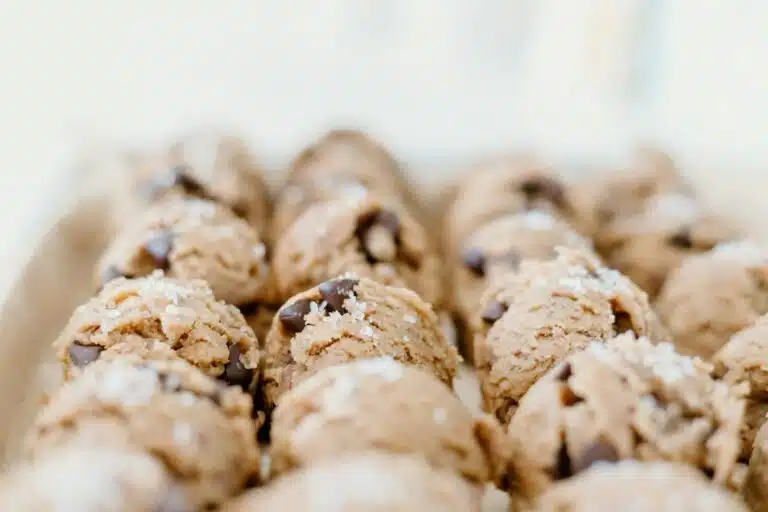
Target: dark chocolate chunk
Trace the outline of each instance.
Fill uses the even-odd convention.
[[[564,385],[561,389],[560,397],[561,403],[564,407],[570,407],[584,401],[582,397],[576,394],[570,386]]]
[[[621,334],[627,332],[633,331],[633,323],[630,315],[626,312],[622,310],[614,310],[614,329],[616,334]]]
[[[568,380],[572,374],[572,366],[570,362],[565,362],[559,366],[559,367],[555,372],[554,377],[558,380],[564,382]]]
[[[157,267],[164,270],[168,268],[169,264],[169,256],[172,249],[173,235],[171,231],[165,230],[160,232],[155,236],[144,243],[143,249],[152,259]]]
[[[543,176],[539,176],[531,179],[521,184],[521,189],[527,197],[529,202],[539,198],[543,199],[559,207],[564,207],[566,203],[565,198],[565,190],[561,183],[549,177]]]
[[[561,480],[572,476],[572,472],[570,456],[569,456],[566,442],[563,440],[559,451],[557,457],[556,465],[553,469],[552,475],[555,480]]]
[[[498,301],[493,301],[483,312],[481,317],[484,322],[491,324],[497,321],[502,317],[506,310],[506,306],[502,303]]]
[[[254,375],[253,370],[245,367],[241,360],[242,353],[238,345],[231,345],[229,352],[229,360],[224,369],[224,372],[218,377],[223,381],[232,386],[239,386],[247,391],[252,383]]]
[[[575,474],[587,469],[597,462],[617,462],[619,459],[619,453],[613,445],[602,439],[598,439],[594,443],[590,445],[573,461],[572,469]]]
[[[485,268],[486,260],[485,256],[479,248],[469,247],[463,250],[461,254],[463,265],[479,277],[485,276]]]
[[[75,341],[69,346],[68,351],[71,360],[74,365],[80,368],[84,367],[98,359],[103,347],[95,345],[86,345]]]
[[[340,279],[333,279],[320,284],[318,288],[323,299],[327,304],[329,310],[344,313],[344,301],[349,298],[349,294],[354,292],[354,287],[360,282],[356,279],[346,278]]]
[[[297,333],[303,330],[306,324],[304,318],[310,311],[310,307],[311,301],[307,299],[302,299],[290,303],[281,308],[278,315],[282,325],[285,329],[292,333]]]
[[[685,230],[677,233],[673,235],[668,238],[668,243],[673,246],[680,249],[687,250],[692,249],[694,244],[689,231]]]
[[[206,196],[204,188],[198,181],[191,177],[190,168],[184,165],[180,165],[171,170],[174,174],[174,184],[182,187],[187,194],[194,195],[203,198],[207,197]]]

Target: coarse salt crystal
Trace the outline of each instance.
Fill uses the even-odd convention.
[[[360,331],[361,335],[365,336],[366,337],[373,337],[374,333],[372,327],[368,325],[364,325],[361,329]]]
[[[408,323],[413,324],[414,324],[417,322],[417,318],[415,316],[408,314],[407,314],[403,316],[403,320]]]
[[[261,243],[258,244],[253,246],[252,249],[252,254],[255,258],[259,259],[263,259],[266,255],[266,248],[265,244]]]

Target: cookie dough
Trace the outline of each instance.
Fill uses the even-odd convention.
[[[134,156],[126,165],[128,172],[120,173],[115,183],[114,215],[120,225],[130,223],[152,203],[161,198],[172,196],[191,196],[211,199],[224,205],[253,225],[259,233],[266,234],[269,211],[268,195],[262,172],[244,141],[234,136],[200,132],[177,140],[168,150]]]
[[[448,208],[444,230],[446,237],[445,246],[449,253],[460,250],[469,236],[488,222],[504,215],[530,210],[539,210],[546,211],[568,218],[572,212],[567,188],[553,172],[531,158],[516,155],[488,162],[470,170],[457,186],[454,199]]]
[[[430,374],[388,358],[360,360],[324,369],[300,384],[282,397],[272,416],[271,439],[272,468],[279,474],[293,468],[310,466],[321,460],[335,459],[342,455],[373,450],[397,454],[408,454],[426,459],[435,468],[454,472],[472,482],[482,484],[493,479],[495,465],[489,449],[501,436],[494,435],[494,427],[500,432],[499,425],[489,418],[476,419],[449,387]]]
[[[133,353],[146,359],[173,359],[182,358],[209,375],[254,391],[258,378],[260,351],[254,334],[237,308],[216,300],[204,281],[185,281],[167,278],[157,272],[147,277],[132,279],[119,278],[107,283],[98,295],[78,308],[54,343],[67,380],[77,376],[85,366],[98,359],[110,359]]]
[[[403,210],[371,194],[360,197],[352,197],[315,205],[306,210],[277,242],[273,262],[276,281],[281,298],[285,299],[321,282],[346,272],[353,273],[361,277],[368,277],[389,285],[403,286],[412,289],[428,302],[435,304],[441,300],[440,266],[436,253],[425,230]]]
[[[183,491],[176,487],[173,480],[160,462],[147,454],[114,447],[104,447],[100,448],[72,445],[46,453],[39,460],[22,463],[5,475],[0,483],[0,509],[19,512],[62,511],[89,511],[144,512],[148,510],[187,510]]]
[[[753,512],[764,512],[768,511],[768,424],[764,423],[755,438],[753,449],[749,464],[746,481],[744,486],[743,493],[745,500]]]
[[[251,491],[223,508],[222,512],[259,512],[263,511],[306,512],[422,512],[426,511],[457,512],[480,512],[482,491],[450,471],[438,471],[422,459],[378,453],[352,455],[323,461],[285,476],[265,488]]]
[[[236,305],[270,301],[274,293],[271,273],[267,260],[267,248],[256,230],[222,206],[208,200],[176,198],[159,202],[116,237],[103,255],[97,267],[97,279],[100,285],[117,277],[137,277],[147,275],[158,269],[164,271],[168,277],[183,279],[202,279],[208,282],[217,299]]]
[[[534,499],[558,481],[572,477],[598,463],[632,459],[649,461],[664,460],[684,463],[699,469],[720,484],[729,484],[738,473],[737,459],[741,450],[739,433],[743,419],[744,403],[737,390],[722,382],[715,381],[710,374],[711,367],[700,360],[679,355],[669,343],[653,345],[646,339],[627,333],[606,342],[592,343],[584,350],[573,354],[536,383],[522,400],[508,428],[510,447],[510,487],[525,498]]]
[[[605,258],[608,265],[624,273],[653,298],[658,294],[669,273],[676,269],[686,257],[711,250],[719,243],[732,240],[738,236],[723,220],[706,211],[691,197],[679,194],[667,194],[653,197],[647,201],[645,209],[636,215],[623,218],[614,222],[595,239],[597,249]]]
[[[479,301],[488,284],[506,273],[517,271],[520,262],[525,259],[549,260],[556,257],[555,247],[563,246],[592,253],[591,242],[574,232],[568,224],[546,212],[536,211],[528,211],[503,216],[487,223],[474,233],[465,243],[459,255],[459,260],[453,264],[453,304],[458,314],[468,323],[471,316],[478,307]]]
[[[747,507],[738,497],[712,484],[699,472],[685,465],[665,462],[638,462],[629,460],[614,464],[597,465],[570,479],[556,484],[538,500],[535,510],[539,512],[612,512],[620,510],[631,510],[637,512],[748,512]]]
[[[244,488],[249,479],[258,474],[259,452],[256,442],[256,424],[251,416],[251,397],[235,386],[228,386],[203,374],[183,360],[163,361],[146,361],[136,357],[127,356],[113,361],[100,361],[89,366],[79,378],[64,384],[37,416],[26,441],[26,451],[33,458],[44,457],[52,449],[74,443],[90,446],[125,446],[152,454],[176,478],[187,499],[201,509],[219,504]]]
[[[655,306],[681,352],[709,358],[737,332],[749,326],[762,315],[768,313],[768,251],[751,242],[742,241],[719,245],[712,251],[687,258],[678,269],[671,273],[656,302]]]
[[[288,300],[278,311],[266,340],[264,362],[263,387],[267,404],[274,405],[278,397],[308,377],[324,368],[353,360],[386,356],[430,371],[449,386],[456,372],[459,359],[456,349],[445,340],[436,316],[431,307],[410,290],[387,286],[369,279],[342,276],[325,282]]]
[[[768,316],[763,316],[756,323],[734,335],[714,356],[715,375],[732,385],[739,385],[744,384],[748,390],[746,401],[746,418],[742,441],[742,456],[748,459],[751,452],[756,433],[765,421],[768,410]]]
[[[533,383],[570,353],[584,349],[591,341],[612,339],[616,334],[628,331],[654,339],[663,339],[666,334],[648,303],[646,294],[618,272],[602,267],[596,259],[583,252],[560,248],[557,259],[546,261],[529,260],[522,262],[518,274],[508,274],[492,283],[484,295],[473,322],[475,362],[482,390],[485,409],[505,424],[509,422],[519,401]]]

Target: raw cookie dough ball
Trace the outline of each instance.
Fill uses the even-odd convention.
[[[184,359],[207,374],[254,391],[258,377],[260,353],[257,340],[240,312],[235,307],[216,300],[207,284],[202,281],[187,281],[165,278],[157,273],[147,277],[132,279],[119,278],[107,283],[97,296],[79,307],[54,343],[66,378],[77,376],[86,365],[98,359],[110,359],[132,353],[146,359]]]
[[[596,259],[584,253],[560,248],[559,257],[549,261],[524,260],[518,273],[506,275],[493,283],[484,295],[474,321],[474,340],[475,361],[481,386],[485,409],[505,424],[509,422],[520,399],[541,376],[570,353],[584,349],[591,341],[612,339],[616,334],[628,331],[654,339],[663,339],[665,333],[648,303],[646,295],[618,272],[602,267]]]
[[[746,415],[745,428],[742,434],[742,456],[748,459],[751,452],[755,436],[765,420],[768,412],[768,316],[763,316],[756,323],[734,335],[714,356],[715,373],[718,377],[732,385],[738,385],[744,383],[748,389],[746,404]]]
[[[259,233],[266,234],[269,209],[267,189],[263,179],[262,172],[244,141],[236,137],[204,133],[198,133],[178,140],[167,152],[135,157],[130,164],[130,172],[124,175],[128,183],[119,182],[116,192],[116,214],[120,223],[129,223],[144,211],[150,203],[167,196],[192,196],[211,199],[224,205],[253,225]]]
[[[98,279],[101,285],[119,276],[130,277],[144,276],[161,269],[170,277],[182,279],[202,279],[207,281],[217,299],[237,305],[269,300],[273,294],[273,285],[267,260],[266,247],[259,235],[250,225],[225,208],[207,200],[178,198],[159,202],[116,237],[98,263]]]
[[[259,455],[256,440],[256,423],[251,416],[251,397],[235,386],[228,386],[205,375],[184,361],[145,361],[139,358],[127,357],[120,359],[92,363],[79,378],[64,384],[37,416],[28,437],[26,447],[29,454],[38,459],[51,449],[73,443],[91,446],[128,446],[152,454],[175,476],[190,502],[202,507],[219,504],[244,488],[248,480],[258,473]]]
[[[531,210],[543,210],[565,217],[571,215],[571,207],[565,186],[551,171],[529,157],[514,156],[490,162],[471,170],[457,188],[454,199],[448,208],[446,215],[444,232],[446,236],[445,247],[449,253],[460,250],[469,236],[490,221],[507,214]]]
[[[326,460],[287,475],[266,487],[249,492],[223,508],[223,512],[254,512],[271,511],[294,512],[416,512],[434,511],[449,512],[480,512],[482,491],[452,472],[435,470],[423,459],[377,453],[367,453]]]
[[[390,287],[365,278],[339,277],[325,282],[290,299],[278,312],[266,341],[265,348],[263,386],[267,404],[274,404],[278,397],[308,377],[324,368],[353,360],[386,356],[430,371],[449,386],[456,373],[459,357],[454,347],[448,344],[444,337],[432,308],[411,291],[403,288]]]
[[[768,251],[748,241],[743,241],[718,245],[713,251],[687,258],[678,269],[671,273],[655,304],[657,311],[669,330],[676,345],[681,352],[709,358],[737,332],[749,326],[762,315],[768,313]]]
[[[571,479],[556,484],[537,501],[536,512],[612,512],[630,509],[635,512],[748,512],[747,508],[739,498],[712,484],[699,472],[685,465],[665,462],[648,462],[624,461],[617,464],[600,464]]]
[[[144,512],[148,510],[186,510],[183,496],[161,463],[148,454],[112,447],[90,447],[74,445],[51,451],[36,461],[24,462],[7,473],[0,482],[0,509],[17,512],[62,511],[87,511]]]
[[[587,349],[573,354],[534,385],[523,399],[508,428],[510,447],[510,487],[524,498],[534,499],[558,481],[577,475],[599,461],[612,462],[625,459],[664,460],[684,463],[699,469],[719,484],[726,484],[738,477],[737,459],[740,452],[739,432],[742,425],[744,404],[737,390],[711,377],[711,367],[700,360],[677,354],[670,343],[652,345],[647,339],[625,334],[607,342],[589,344]]]
[[[764,423],[756,435],[743,492],[746,501],[750,508],[754,512],[764,512],[768,511],[768,424]]]
[[[489,418],[476,419],[450,388],[430,374],[387,358],[377,358],[356,361],[327,368],[303,382],[282,397],[272,417],[271,438],[272,467],[277,474],[293,468],[309,466],[321,460],[335,459],[342,455],[373,450],[422,457],[437,469],[452,471],[479,485],[492,480],[494,466],[489,448],[493,442],[493,428],[498,425]]]
[[[374,279],[385,284],[407,287],[415,291],[426,301],[434,304],[441,299],[440,262],[425,230],[403,210],[372,195],[361,197],[349,198],[315,205],[306,210],[277,242],[273,261],[276,280],[281,297],[287,298],[321,282],[346,272]]]
[[[608,265],[624,273],[653,298],[658,294],[668,275],[680,265],[686,257],[711,250],[719,243],[734,239],[738,235],[720,219],[703,210],[692,197],[676,194],[656,196],[649,200],[641,213],[616,221],[596,239],[596,246],[604,256]]]
[[[477,308],[481,297],[488,285],[506,273],[516,271],[521,261],[525,259],[550,260],[557,256],[555,249],[558,245],[592,253],[591,242],[574,232],[569,225],[546,212],[529,211],[506,215],[493,220],[483,226],[468,238],[461,251],[459,260],[454,264],[453,281],[453,303],[461,317],[468,321]]]

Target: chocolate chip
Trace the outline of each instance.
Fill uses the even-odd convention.
[[[309,313],[311,309],[310,307],[311,301],[307,299],[301,299],[285,305],[278,313],[279,318],[283,327],[290,332],[297,333],[303,330],[305,326],[305,322],[304,317]]]
[[[143,244],[143,249],[153,260],[157,268],[163,269],[167,269],[169,265],[169,255],[172,249],[173,233],[169,231],[165,230],[160,232],[155,236]]]
[[[336,311],[341,313],[345,313],[344,305],[344,301],[349,298],[349,294],[354,292],[354,287],[360,282],[356,279],[346,278],[336,279],[327,281],[319,285],[318,289],[323,299],[327,303],[329,311]]]
[[[627,332],[633,331],[633,323],[631,317],[627,312],[620,310],[614,312],[614,329],[616,334],[621,334]]]
[[[483,312],[481,317],[483,321],[491,325],[502,317],[506,310],[506,306],[502,303],[498,301],[493,301]]]
[[[96,345],[87,345],[77,342],[73,342],[68,349],[70,359],[77,367],[81,368],[86,366],[92,362],[96,361],[104,348]]]
[[[175,178],[173,184],[182,187],[187,194],[194,195],[205,199],[204,187],[198,181],[191,177],[189,166],[181,165],[172,169]]]
[[[594,464],[601,461],[608,462],[617,462],[619,459],[619,454],[615,447],[611,444],[602,439],[598,439],[584,450],[573,462],[572,469],[574,473],[578,473],[589,468]]]
[[[254,374],[253,370],[245,367],[242,362],[241,357],[242,353],[240,349],[237,345],[231,345],[229,352],[229,360],[224,369],[224,372],[218,377],[223,381],[232,386],[239,386],[247,391],[253,380]]]
[[[559,451],[557,457],[556,465],[553,469],[553,473],[552,475],[555,480],[561,480],[572,476],[571,461],[568,452],[566,442],[563,440]]]
[[[570,362],[566,362],[559,366],[559,367],[555,372],[554,377],[559,381],[565,382],[569,379],[572,374],[572,366]]]
[[[479,248],[469,247],[463,250],[461,254],[463,264],[477,276],[481,277],[485,275],[485,268],[486,260],[485,256]]]
[[[261,302],[249,302],[251,303],[242,304],[237,306],[243,316],[248,316],[256,314],[259,310],[261,306]]]
[[[677,248],[685,250],[689,250],[693,248],[693,242],[690,231],[682,231],[673,235],[668,238],[668,243],[673,246]]]
[[[527,196],[529,203],[538,198],[541,198],[559,207],[565,206],[565,188],[557,181],[549,177],[542,176],[531,179],[521,184],[521,190]]]
[[[580,396],[575,393],[570,386],[564,385],[561,389],[560,395],[560,399],[561,403],[564,407],[571,407],[585,400]]]

